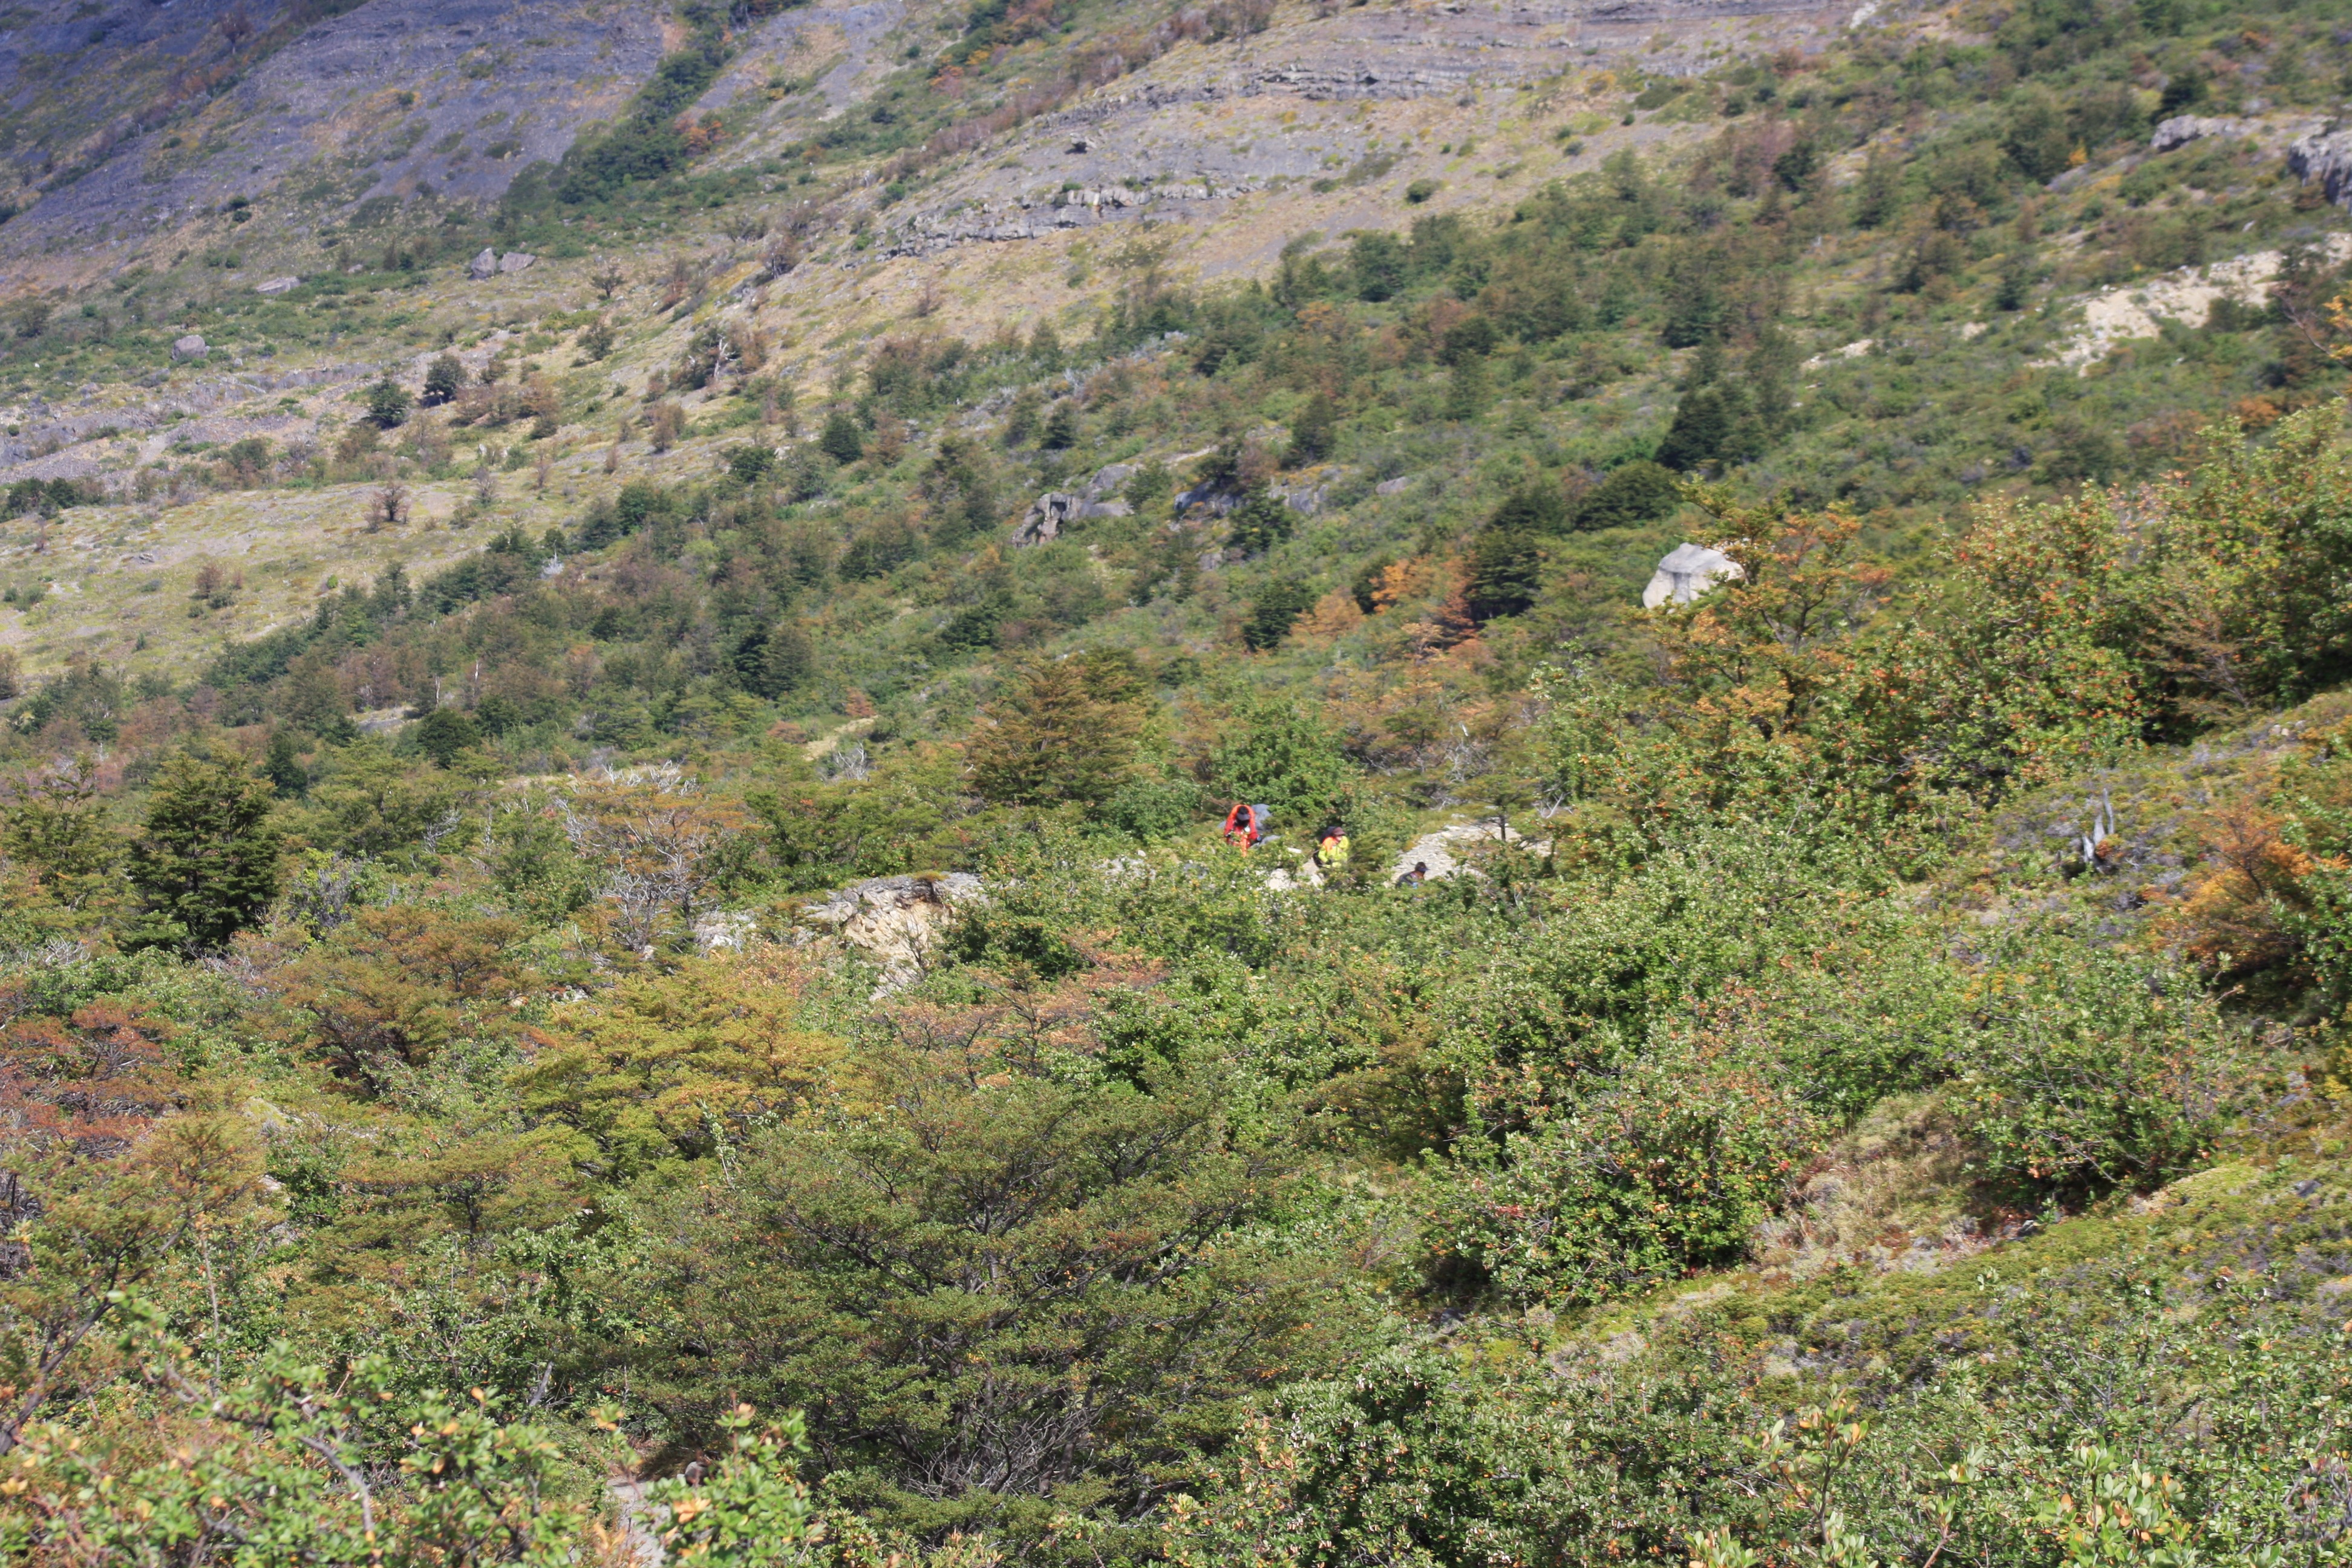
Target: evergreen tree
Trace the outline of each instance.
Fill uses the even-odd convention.
[[[1493,320],[1484,315],[1472,315],[1457,322],[1446,331],[1439,347],[1438,357],[1442,363],[1454,366],[1467,358],[1482,358],[1492,353],[1501,342],[1501,335]]]
[[[1370,303],[1391,300],[1406,285],[1409,258],[1404,246],[1396,236],[1379,230],[1358,235],[1352,244],[1350,259],[1359,298]]]
[[[1016,394],[1007,410],[1003,434],[1003,444],[1010,448],[1025,444],[1036,431],[1043,405],[1042,396],[1034,386],[1024,386]]]
[[[969,750],[972,788],[985,799],[1013,805],[1100,804],[1115,793],[1132,773],[1141,716],[1135,703],[1097,690],[1087,660],[1063,659],[1032,665],[1012,691],[983,708]]]
[[[1791,389],[1799,360],[1798,347],[1775,326],[1767,324],[1746,357],[1744,371],[1745,405],[1756,428],[1749,457],[1760,455],[1764,445],[1786,432],[1795,405]]]
[[[1869,155],[1856,187],[1853,221],[1864,228],[1884,228],[1895,218],[1901,207],[1901,172],[1895,162],[1874,149]]]
[[[2208,95],[2210,83],[2202,71],[2192,66],[2170,76],[2162,89],[2156,115],[2158,120],[2181,114],[2202,102]],[[2150,30],[2171,31],[2170,26],[2158,26]],[[2164,19],[2168,24],[2173,20],[2168,9]]]
[[[996,469],[981,443],[966,437],[952,436],[944,438],[925,479],[925,489],[932,500],[938,522],[932,533],[936,542],[951,544],[988,531],[1001,520],[1002,509]]]
[[[2022,310],[2030,300],[2032,282],[2032,260],[2031,253],[2021,248],[2011,253],[2001,266],[1992,302],[1995,309],[2007,313]]]
[[[110,824],[106,804],[99,792],[91,759],[83,755],[37,776],[17,780],[0,800],[0,846],[11,859],[32,869],[40,886],[67,906],[82,909],[115,887],[124,843]]]
[[[1465,422],[1476,419],[1486,409],[1487,399],[1487,377],[1485,359],[1474,356],[1465,356],[1456,361],[1452,369],[1443,415],[1449,420]]]
[[[1330,456],[1334,445],[1337,413],[1331,399],[1326,394],[1318,391],[1294,423],[1291,444],[1285,465],[1295,468],[1323,461]]]
[[[732,662],[744,689],[770,700],[786,695],[804,683],[814,668],[814,651],[805,633],[797,623],[787,621],[774,627],[756,629],[738,643]]]
[[[1776,158],[1771,167],[1773,176],[1782,188],[1792,193],[1801,192],[1818,166],[1818,148],[1810,137],[1801,137]]]
[[[465,382],[465,373],[461,363],[453,353],[445,352],[432,362],[424,379],[422,402],[426,407],[446,404],[455,399]]]
[[[1732,415],[1721,390],[1713,386],[1703,386],[1689,394],[1679,403],[1674,421],[1656,451],[1654,460],[1663,467],[1682,471],[1694,470],[1723,456],[1733,437]]]
[[[1303,613],[1314,604],[1314,591],[1297,578],[1278,577],[1262,585],[1252,600],[1250,616],[1242,627],[1244,645],[1255,651],[1263,651],[1279,645]]]
[[[1536,533],[1555,533],[1562,531],[1568,521],[1566,499],[1559,486],[1546,477],[1513,490],[1498,507],[1487,525],[1493,530]]]
[[[300,761],[299,745],[290,728],[280,727],[273,734],[261,769],[262,776],[269,781],[276,794],[285,797],[296,797],[307,792],[310,776]]]
[[[1262,485],[1252,489],[1232,515],[1227,546],[1258,555],[1291,536],[1295,519],[1287,502]]]
[[[846,412],[836,410],[828,416],[817,441],[818,449],[837,463],[846,466],[858,461],[864,454],[863,437],[856,424]]]
[[[1065,352],[1057,332],[1050,323],[1040,322],[1033,331],[1026,353],[1038,374],[1049,375],[1062,369],[1065,362]]]
[[[1334,810],[1348,794],[1354,773],[1339,738],[1311,710],[1282,697],[1248,698],[1223,728],[1224,738],[1211,755],[1213,786],[1223,798],[1268,805],[1276,824],[1288,824],[1293,830],[1311,833],[1315,820]]]
[[[757,444],[747,443],[731,448],[726,455],[727,471],[735,480],[746,486],[753,485],[765,477],[774,466],[774,453],[767,447]]]
[[[1666,280],[1664,321],[1661,327],[1661,337],[1666,347],[1677,349],[1703,345],[1717,335],[1723,321],[1724,308],[1715,258],[1711,254],[1699,253],[1679,261]]]
[[[134,946],[178,946],[197,951],[217,950],[237,931],[257,922],[278,890],[280,834],[269,824],[270,787],[241,760],[190,752],[169,758],[155,778],[153,802],[142,833],[131,847],[130,879],[144,905],[142,918],[130,935]]]
[[[1581,498],[1575,510],[1573,526],[1580,531],[1601,530],[1638,523],[1671,515],[1681,503],[1681,482],[1672,471],[1655,462],[1639,460],[1620,466]]]
[[[1073,400],[1066,398],[1056,402],[1049,412],[1040,436],[1040,447],[1049,451],[1066,450],[1076,446],[1080,436],[1078,412]]]
[[[380,428],[389,429],[404,423],[413,402],[410,394],[387,374],[367,388],[364,395],[370,421]]]
[[[459,753],[478,744],[482,737],[478,724],[462,710],[440,707],[425,716],[415,728],[416,743],[437,767],[449,768]]]
[[[1472,616],[1481,624],[1495,617],[1520,614],[1534,605],[1539,586],[1542,561],[1538,537],[1524,528],[1492,526],[1481,531],[1471,551],[1466,602]]]

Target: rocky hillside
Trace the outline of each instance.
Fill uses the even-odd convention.
[[[877,409],[860,386],[876,345],[898,334],[974,345],[1094,335],[1105,312],[1247,280],[1384,298],[1397,284],[1351,279],[1364,235],[1525,217],[1547,191],[1651,190],[1683,205],[1613,239],[1573,279],[1509,283],[1577,296],[1526,339],[1497,414],[1526,441],[1596,476],[1655,445],[1685,396],[1700,338],[1770,344],[1771,458],[1755,479],[1864,497],[1907,520],[1984,487],[2155,471],[2214,412],[2275,417],[2308,395],[2315,304],[2255,331],[2296,246],[2339,238],[2325,142],[2331,43],[2168,43],[2165,58],[2097,55],[2103,84],[2070,107],[2000,83],[2074,36],[2032,20],[1765,5],[1061,7],[740,6],[733,13],[373,2],[333,14],[246,6],[23,11],[8,40],[19,210],[0,230],[12,345],[0,352],[0,483],[80,484],[79,505],[4,548],[39,614],[5,616],[0,636],[41,669],[77,655],[131,664],[287,623],[335,581],[372,580],[393,560],[423,574],[471,551],[461,527],[483,517],[540,534],[631,477],[706,471],[747,411],[782,453],[850,394],[868,432]],[[471,381],[494,363],[551,410],[518,445],[504,413],[419,419],[389,440],[409,522],[373,527],[359,392],[387,372],[415,397],[442,344]],[[1091,468],[1189,458],[1246,434],[1231,413],[1080,443]],[[1427,457],[1348,462],[1282,493],[1392,492]],[[247,584],[192,626],[172,606],[207,561]],[[1007,537],[1069,465],[1001,475]],[[1017,390],[1008,369],[952,416],[961,428],[999,428]],[[147,119],[94,120],[103,80],[137,84]],[[1630,598],[1655,565],[1647,541],[1606,571]],[[673,383],[682,423],[656,443],[649,419]],[[2177,330],[2203,335],[2168,362],[2138,352]],[[1465,503],[1498,480],[1452,486],[1438,468],[1421,478]],[[2241,86],[2293,58],[2286,89]],[[715,334],[724,361],[678,378]],[[2316,300],[2325,279],[2295,271],[2295,300]],[[1763,258],[1743,236],[1803,247]]]

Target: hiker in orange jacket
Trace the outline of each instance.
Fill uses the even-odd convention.
[[[1227,815],[1223,830],[1223,838],[1245,855],[1264,836],[1264,816],[1260,808],[1245,803],[1237,803]]]

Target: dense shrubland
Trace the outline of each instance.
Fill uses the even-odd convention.
[[[1499,216],[1292,246],[1264,283],[1197,291],[1138,240],[1095,336],[893,337],[812,407],[751,369],[699,416],[729,438],[702,477],[617,479],[550,531],[499,525],[455,566],[337,587],[308,616],[177,680],[81,664],[11,697],[0,862],[0,1531],[37,1561],[624,1561],[613,1476],[647,1475],[637,1516],[709,1560],[988,1563],[2333,1563],[2345,1557],[2343,1052],[2352,749],[2342,584],[2352,565],[2352,472],[2325,310],[2338,280],[2305,254],[2272,296],[2084,377],[2028,371],[2053,296],[2330,223],[2240,144],[2208,141],[2117,171],[2159,111],[2321,100],[2343,51],[2316,15],[2031,5],[1966,41],[1737,67],[1633,101],[1721,126],[1685,173],[1618,157]],[[702,49],[506,215],[513,230],[694,187],[695,135],[670,117],[725,40]],[[869,876],[982,877],[906,973],[811,935],[805,896]],[[413,443],[380,481],[436,468],[420,426],[585,416],[435,374],[364,428]],[[1688,606],[1631,607],[1656,555],[1685,536],[1722,544],[1742,574]],[[1118,465],[1126,510],[1015,548],[1020,508]],[[1002,115],[984,79],[1052,16],[1019,5],[973,13],[965,108]],[[1394,886],[1422,834],[1454,816],[1492,823],[1464,877]],[[215,458],[205,483],[319,482],[342,457]],[[1270,806],[1276,837],[1244,858],[1212,826],[1236,801]],[[844,129],[901,153],[955,137],[914,115]],[[1296,851],[1343,821],[1354,853],[1307,887]],[[1809,366],[1795,331],[1882,350]],[[689,382],[754,343],[689,342]],[[686,437],[664,374],[644,416]]]

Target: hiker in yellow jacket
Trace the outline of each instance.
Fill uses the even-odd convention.
[[[1335,822],[1325,827],[1319,837],[1313,857],[1314,864],[1328,876],[1341,871],[1348,866],[1350,853],[1349,838],[1343,826]]]

